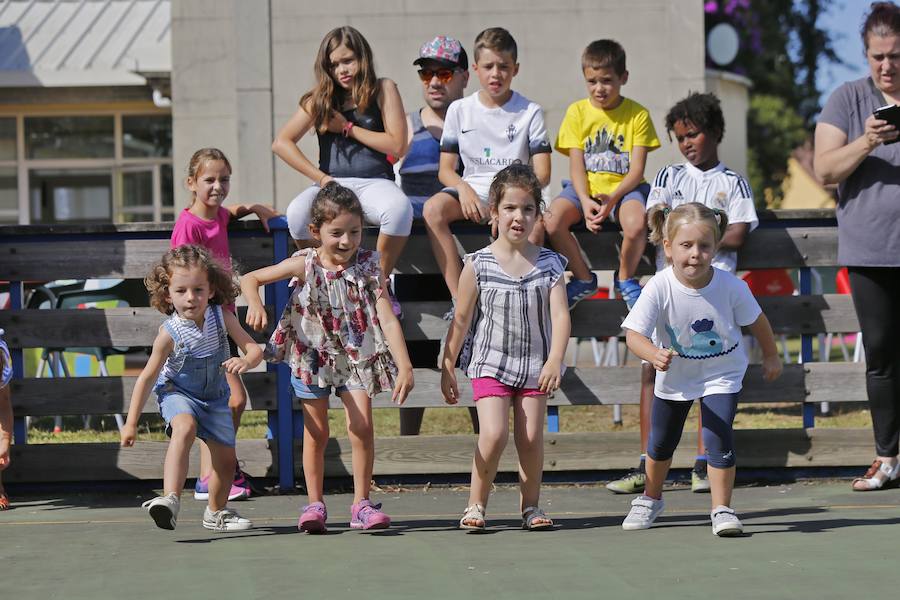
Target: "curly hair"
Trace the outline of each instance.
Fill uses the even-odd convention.
[[[330,181],[318,192],[311,206],[311,224],[318,229],[324,224],[332,220],[343,213],[350,213],[358,216],[364,222],[364,211],[358,198],[352,190],[339,184],[335,181]]]
[[[660,204],[654,205],[648,212],[649,240],[656,245],[661,245],[664,239],[672,240],[681,226],[687,224],[702,224],[708,226],[713,233],[715,243],[717,247],[728,225],[728,218],[726,213],[719,209],[712,209],[705,205],[697,202],[688,202],[673,209],[666,205]]]
[[[236,270],[229,271],[218,259],[214,258],[208,249],[198,245],[187,244],[169,250],[152,269],[149,275],[143,281],[149,293],[151,306],[168,316],[176,312],[169,298],[169,285],[173,271],[178,268],[185,269],[197,267],[205,270],[213,293],[210,303],[220,305],[231,304],[240,293]]]
[[[665,123],[670,142],[675,124],[679,122],[689,122],[704,132],[715,138],[718,144],[722,141],[725,130],[724,117],[719,99],[714,93],[703,93],[693,92],[683,99],[677,102],[669,111],[666,116]]]
[[[509,188],[518,188],[527,192],[534,200],[538,215],[543,212],[542,187],[532,168],[528,164],[518,163],[513,163],[500,171],[496,174],[489,188],[488,201],[491,211],[497,210],[504,195]]]

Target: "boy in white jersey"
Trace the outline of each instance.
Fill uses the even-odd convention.
[[[711,208],[725,211],[729,223],[712,262],[713,266],[732,273],[736,271],[737,250],[742,246],[748,233],[757,227],[758,221],[751,189],[747,181],[719,161],[717,150],[725,131],[724,119],[719,100],[714,94],[692,93],[672,107],[666,117],[666,127],[670,140],[673,133],[686,162],[667,166],[658,171],[647,201],[647,210],[658,204],[667,205],[671,208],[690,202],[699,202]],[[651,365],[644,363],[642,367],[640,408],[641,434],[641,460],[639,468],[621,479],[608,483],[607,488],[617,493],[636,493],[644,489],[644,457],[650,425],[650,409],[654,391],[655,372]],[[705,453],[701,434],[702,426],[698,421],[698,444],[694,468],[692,472],[692,492],[704,492],[709,490]],[[658,272],[667,266],[662,247],[658,247],[656,265]]]
[[[504,28],[490,28],[481,32],[475,39],[473,67],[481,85],[481,90],[450,105],[445,118],[441,144],[439,179],[446,187],[426,202],[423,213],[427,231],[435,257],[452,297],[455,302],[462,265],[450,227],[451,223],[466,219],[480,224],[490,218],[487,201],[489,187],[496,173],[514,163],[530,163],[542,186],[546,186],[550,178],[551,150],[541,107],[511,89],[511,83],[518,71],[516,41]],[[456,172],[456,165],[461,160],[464,167],[463,177]],[[532,235],[543,236],[542,230]]]

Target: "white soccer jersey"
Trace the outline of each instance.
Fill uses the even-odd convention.
[[[709,207],[724,210],[730,223],[748,223],[750,232],[758,226],[758,219],[750,186],[742,176],[726,167],[721,162],[708,171],[702,171],[689,163],[669,165],[661,169],[654,180],[647,204],[647,211],[655,204],[664,204],[673,208],[689,202],[699,202]],[[733,251],[719,251],[714,258],[712,265],[733,274],[736,270],[737,253]],[[666,265],[664,251],[660,246],[657,250],[657,271],[662,270]]]
[[[451,103],[446,114],[441,141],[441,152],[455,153],[459,156],[464,168],[463,180],[470,185],[483,201],[487,201],[489,187],[497,172],[516,162],[527,164],[532,155],[552,152],[544,122],[542,107],[515,92],[503,106],[490,108],[482,104],[477,93]]]

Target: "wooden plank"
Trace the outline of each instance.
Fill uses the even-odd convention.
[[[165,317],[153,308],[126,308],[0,311],[0,327],[7,329],[7,341],[11,347],[122,347],[151,345],[160,324]],[[858,323],[851,296],[825,293],[825,295],[765,297],[758,298],[776,333],[788,335],[853,332],[858,330]],[[627,310],[622,300],[593,300],[580,303],[572,313],[572,337],[603,337],[618,336]],[[449,324],[441,318],[448,302],[404,302],[405,319],[401,322],[406,340],[440,340]],[[249,332],[259,342],[267,341],[269,334]],[[242,319],[247,307],[239,307],[239,315]],[[269,308],[270,324],[273,320],[273,311]]]
[[[5,240],[0,243],[0,279],[11,280],[44,281],[58,279],[116,278],[144,278],[150,271],[152,267],[169,248],[169,239],[121,239],[91,240],[86,235],[84,240],[43,242],[14,242]],[[242,272],[271,265],[273,261],[273,241],[271,237],[235,238],[230,244],[234,258]]]
[[[53,378],[14,379],[10,385],[14,416],[96,415],[120,413],[127,413],[136,377],[73,377],[63,381]],[[277,406],[275,373],[263,372],[252,372],[242,376],[248,395],[247,410],[275,410]],[[144,408],[145,415],[159,413],[152,393]]]
[[[77,309],[0,311],[0,327],[6,330],[5,338],[10,347],[22,348],[113,347],[139,347],[152,346],[160,325],[167,317],[155,309],[147,307],[100,308]],[[252,338],[261,344],[268,340],[268,333],[259,333],[248,330]],[[243,321],[247,308],[238,306],[238,317]],[[273,308],[267,307],[270,323],[273,316]]]
[[[167,443],[139,441],[134,448],[124,449],[115,444],[49,444],[12,446],[12,465],[4,474],[4,480],[10,482],[104,481],[136,479],[161,479]],[[874,447],[870,429],[781,429],[777,430],[736,430],[735,439],[739,468],[814,467],[864,466],[870,461]],[[446,474],[466,474],[470,472],[475,440],[475,435],[382,437],[376,441],[375,476]],[[617,470],[633,467],[639,443],[638,432],[545,434],[545,471]],[[277,469],[276,455],[266,440],[238,440],[237,452],[250,476],[275,476]],[[331,439],[326,449],[325,469],[327,477],[348,477],[351,472],[351,451],[348,438]],[[672,461],[675,468],[690,468],[694,463],[695,433],[686,431]],[[499,465],[502,472],[515,472],[517,468],[513,441],[511,437]],[[198,466],[196,444],[192,452],[189,477],[196,477]],[[295,460],[299,478],[301,461]]]
[[[122,448],[116,443],[89,443],[13,445],[11,467],[3,474],[5,482],[34,482],[38,483],[74,481],[80,482],[161,479],[163,475],[163,465],[168,442],[143,441],[139,439],[133,448]],[[249,475],[257,477],[273,477],[277,475],[277,454],[267,440],[238,440],[236,450],[242,461],[242,467]],[[188,477],[197,477],[199,473],[199,444],[194,444],[191,453]]]
[[[82,377],[65,380],[65,393],[60,392],[60,382],[54,379],[34,379],[14,380],[11,384],[13,409],[16,416],[89,415],[126,412],[136,377]],[[864,366],[860,363],[811,363],[804,365],[786,365],[782,378],[772,383],[763,382],[759,365],[751,365],[745,378],[740,401],[744,403],[799,402],[862,402],[866,400],[864,381]],[[547,401],[550,406],[595,406],[617,404],[638,404],[640,371],[638,366],[567,369],[561,388]],[[415,369],[416,386],[404,406],[411,407],[452,408],[444,403],[440,394],[440,373],[435,369]],[[248,410],[274,410],[276,406],[275,373],[246,373],[244,380],[249,392]],[[461,399],[457,406],[471,406],[471,385],[464,373],[457,372]],[[391,402],[389,392],[376,395],[372,402],[373,408],[397,408]],[[330,406],[336,409],[342,406],[338,397],[330,397]],[[157,413],[155,404],[148,401],[144,413]],[[301,410],[300,401],[294,398],[294,409]]]
[[[827,267],[837,265],[837,227],[791,227],[785,228],[758,228],[748,236],[745,244],[738,253],[738,270],[776,268]]]

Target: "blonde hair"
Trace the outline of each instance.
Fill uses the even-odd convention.
[[[174,312],[174,307],[168,299],[171,276],[175,268],[187,269],[197,267],[206,271],[213,296],[209,303],[222,305],[231,304],[240,293],[235,270],[230,273],[221,262],[212,256],[209,250],[199,245],[187,244],[169,250],[152,269],[149,275],[143,281],[150,295],[150,305],[168,316]]]
[[[490,50],[496,53],[507,52],[511,54],[513,62],[517,62],[517,43],[511,34],[505,29],[501,27],[493,27],[484,30],[477,35],[474,44],[474,57],[477,64],[481,50],[486,49]]]
[[[719,209],[712,209],[703,204],[696,202],[690,202],[679,206],[673,209],[666,205],[659,204],[652,207],[648,213],[649,241],[656,245],[662,244],[664,240],[672,240],[681,226],[688,224],[702,224],[708,226],[713,233],[715,243],[717,247],[728,224],[728,218],[726,213]]]
[[[316,82],[313,89],[303,95],[300,100],[300,106],[310,114],[317,131],[323,131],[333,111],[338,113],[347,98],[347,93],[335,83],[332,73],[331,55],[337,48],[344,46],[355,54],[359,67],[349,95],[355,104],[359,113],[365,113],[372,102],[376,101],[378,92],[373,55],[370,45],[362,34],[352,26],[342,26],[334,29],[327,33],[321,43],[313,65]]]

